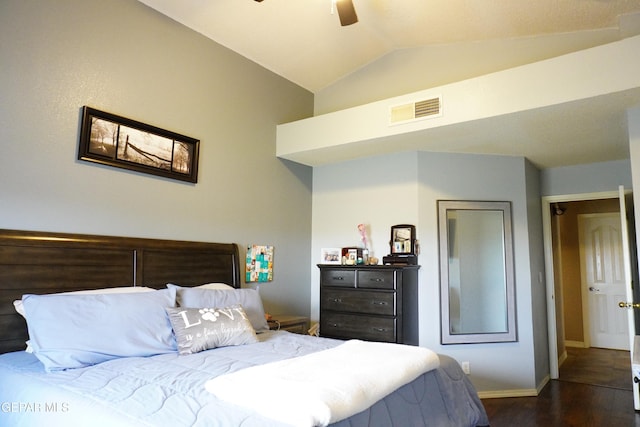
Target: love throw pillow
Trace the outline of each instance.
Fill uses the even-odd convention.
[[[222,308],[166,308],[171,323],[175,334],[179,353],[185,355],[219,347],[243,345],[258,342],[255,332],[241,304]]]

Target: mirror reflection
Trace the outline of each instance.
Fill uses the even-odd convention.
[[[439,201],[439,234],[440,240],[442,340],[443,344],[458,343],[496,342],[515,341],[515,321],[513,263],[510,202]]]

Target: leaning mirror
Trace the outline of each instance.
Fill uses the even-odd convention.
[[[438,201],[439,254],[440,258],[442,344],[502,342],[516,341],[513,250],[510,202],[460,201]]]

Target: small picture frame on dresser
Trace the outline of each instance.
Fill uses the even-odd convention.
[[[341,264],[341,248],[321,248],[321,264]]]

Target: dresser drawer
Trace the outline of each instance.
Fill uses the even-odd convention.
[[[324,288],[321,291],[321,306],[323,310],[339,311],[392,316],[396,315],[396,292],[390,292],[330,289]]]
[[[392,270],[359,270],[357,273],[357,286],[360,288],[387,289],[395,289],[396,285],[394,278],[396,273]]]
[[[321,272],[321,286],[332,286],[351,287],[355,287],[355,278],[356,272],[355,270],[335,269],[323,269]]]
[[[323,312],[321,317],[320,326],[320,332],[323,337],[329,337],[347,339],[355,337],[359,339],[366,340],[384,342],[396,342],[396,322],[395,318],[387,318],[371,316],[343,314],[335,313]]]

